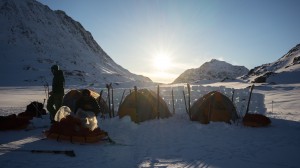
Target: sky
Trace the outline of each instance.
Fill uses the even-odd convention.
[[[89,31],[100,46],[114,61],[131,72],[137,74],[147,76],[155,82],[170,83],[186,70],[199,67],[204,63],[214,59],[222,60],[235,65],[242,65],[250,69],[263,64],[274,62],[285,54],[293,47],[300,43],[300,14],[299,10],[300,0],[176,0],[53,0],[37,0],[42,3],[49,6],[53,10],[63,10],[71,17],[82,24],[85,29]]]

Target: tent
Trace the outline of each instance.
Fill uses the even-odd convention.
[[[166,118],[171,116],[171,114],[166,103],[165,102],[161,97],[157,97],[156,93],[150,90],[144,89],[139,89],[141,90],[134,91],[127,95],[123,102],[119,107],[118,114],[120,118],[124,117],[125,116],[130,116],[132,121],[133,121],[137,123],[157,118]]]
[[[207,124],[211,121],[217,121],[230,123],[230,121],[235,121],[238,117],[235,107],[230,99],[221,93],[216,91],[212,91],[199,99],[193,104],[190,110],[191,116],[191,120],[194,121],[198,121],[203,124]]]
[[[63,106],[66,106],[70,108],[72,112],[74,112],[76,104],[76,101],[80,98],[82,94],[81,94],[84,89],[79,89],[77,90],[71,90],[64,96],[63,101]],[[91,94],[96,100],[98,103],[100,107],[100,113],[108,113],[108,106],[102,97],[100,101],[100,96],[97,92],[90,90],[89,90]]]

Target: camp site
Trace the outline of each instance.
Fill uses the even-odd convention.
[[[241,165],[245,167],[298,167],[298,162],[300,138],[299,131],[300,127],[299,123],[298,102],[299,85],[281,86],[271,86],[258,85],[254,87],[249,106],[248,113],[268,116],[271,120],[271,125],[260,127],[244,126],[242,118],[246,114],[251,85],[239,83],[222,83],[223,86],[210,85],[206,86],[198,85],[192,85],[188,88],[186,84],[178,85],[162,85],[158,87],[136,88],[140,92],[136,101],[135,97],[129,98],[135,94],[135,88],[119,88],[114,88],[114,99],[109,108],[114,104],[114,117],[105,112],[105,118],[97,117],[99,128],[107,132],[113,143],[106,140],[104,135],[103,140],[90,143],[83,140],[64,138],[47,138],[43,131],[51,129],[48,114],[33,118],[25,129],[0,131],[1,141],[0,161],[3,166],[14,167],[30,167],[34,166],[53,167],[72,167],[80,167],[84,165],[91,167],[226,167],[237,167]],[[220,103],[226,103],[229,109],[233,104],[235,112],[234,122],[230,116],[230,121],[210,121],[204,124],[199,121],[191,121],[188,108],[194,109],[193,105],[205,96],[215,92],[220,96]],[[1,114],[6,115],[20,112],[25,110],[28,103],[33,100],[44,100],[44,87],[16,87],[2,87],[0,91],[1,103]],[[156,110],[158,104],[161,112],[167,106],[166,117],[159,116],[145,115],[143,120],[137,121],[131,114],[119,116],[118,111],[130,107],[126,104],[134,103],[140,99],[145,103],[138,106],[141,108],[145,105],[145,109],[135,109],[133,104],[129,113],[137,112],[142,116],[144,111],[150,114],[152,109]],[[107,88],[89,88],[97,93],[102,92],[102,98],[107,102],[108,94]],[[143,97],[142,90],[147,90],[145,95],[152,95],[151,98]],[[67,94],[74,91],[74,88],[68,88]],[[51,153],[33,153],[34,150],[42,152],[53,152]],[[160,98],[157,102],[157,93],[158,89]],[[148,104],[146,98],[153,102]],[[119,104],[125,103],[126,107]],[[161,105],[160,101],[165,101]],[[188,106],[190,100],[190,108]],[[75,152],[70,154],[67,152]]]
[[[0,168],[194,168],[300,168],[300,163],[300,30],[299,13],[300,0],[140,0],[0,0]]]

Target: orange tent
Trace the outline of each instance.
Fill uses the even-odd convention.
[[[191,114],[191,120],[196,121],[198,121],[203,124],[207,124],[211,121],[217,122],[215,121],[231,123],[229,122],[234,121],[238,118],[235,107],[229,98],[227,97],[221,93],[216,91],[214,91],[205,95],[196,101],[192,106],[190,110]]]

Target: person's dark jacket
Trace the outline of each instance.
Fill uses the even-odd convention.
[[[63,73],[61,70],[58,70],[54,75],[52,83],[52,93],[57,94],[64,94],[64,87],[65,81]]]

